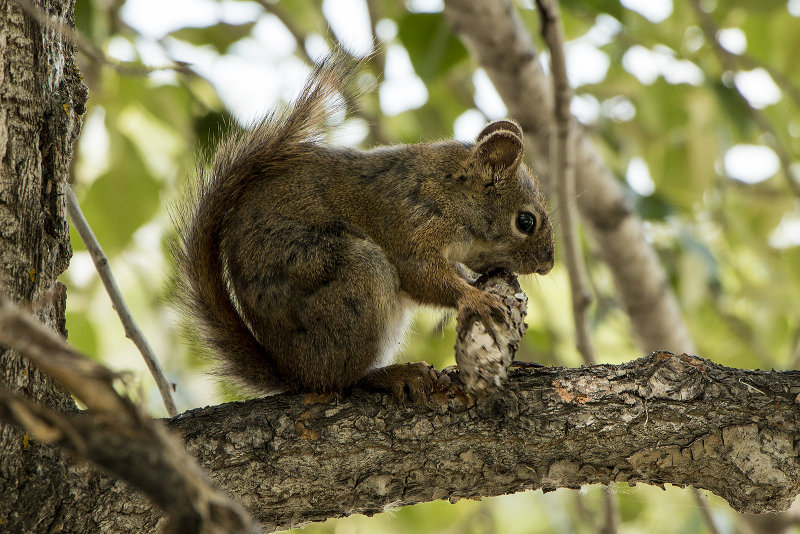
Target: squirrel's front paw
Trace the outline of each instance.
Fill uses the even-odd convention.
[[[499,296],[480,290],[475,289],[475,292],[471,292],[460,301],[458,307],[458,322],[464,324],[470,315],[477,316],[484,324],[487,330],[496,340],[496,325],[509,325],[509,318],[507,308]]]
[[[395,364],[371,370],[359,381],[358,385],[367,389],[388,392],[399,402],[405,402],[409,397],[415,404],[423,404],[433,390],[437,383],[438,375],[434,367],[424,362],[414,362],[416,363]]]

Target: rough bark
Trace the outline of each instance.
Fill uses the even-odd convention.
[[[14,301],[26,303],[44,324],[65,335],[64,311],[65,293],[55,279],[67,266],[71,253],[62,187],[65,183],[72,154],[72,143],[78,133],[79,116],[84,110],[86,92],[74,63],[72,46],[54,31],[43,29],[25,14],[15,0],[0,0],[0,171],[0,282],[3,292]],[[69,490],[66,480],[67,468],[62,456],[54,449],[30,447],[27,436],[15,428],[0,425],[0,519],[10,531],[15,531],[14,525],[27,525],[26,531],[42,531],[53,525],[60,513],[60,501]],[[72,399],[36,368],[12,351],[0,347],[0,383],[60,410],[75,410]],[[41,3],[44,10],[63,21],[71,22],[73,6],[72,0],[50,0]]]
[[[607,365],[575,369],[557,368],[517,371],[501,394],[473,406],[454,387],[449,395],[436,396],[429,407],[398,409],[387,402],[375,403],[376,396],[358,394],[346,402],[313,403],[317,399],[283,396],[191,412],[170,422],[170,427],[184,434],[189,449],[232,494],[237,494],[266,526],[289,526],[296,518],[315,519],[352,513],[376,513],[391,507],[437,499],[496,495],[536,488],[578,487],[587,483],[632,482],[689,485],[710,490],[729,501],[738,510],[754,513],[788,508],[800,489],[800,467],[795,440],[800,424],[797,396],[800,392],[800,372],[766,372],[729,369],[695,357],[658,353],[622,366]],[[237,461],[223,458],[220,451],[228,451]]]
[[[43,323],[64,334],[63,291],[56,292],[55,299],[42,300],[43,295],[52,295],[57,278],[67,267],[71,254],[63,191],[72,154],[72,144],[79,131],[79,115],[83,113],[87,95],[74,62],[72,47],[52,31],[43,29],[24,13],[16,1],[1,0],[0,5],[0,57],[3,67],[0,71],[0,238],[0,284],[13,300],[31,302]],[[3,380],[32,397],[63,408],[74,405],[70,399],[35,372],[31,373],[18,358],[3,354]],[[74,2],[53,0],[43,7],[49,14],[70,21]]]
[[[447,394],[435,394],[428,406],[399,406],[387,396],[357,391],[347,398],[284,395],[193,410],[167,421],[169,428],[183,435],[188,448],[224,490],[242,502],[267,531],[357,513],[369,515],[412,503],[506,494],[528,489],[577,488],[584,484],[616,482],[689,485],[714,491],[738,510],[755,513],[786,509],[800,490],[800,464],[795,437],[800,433],[800,371],[770,372],[730,369],[696,357],[656,353],[627,364],[576,368],[549,368],[514,370],[503,391],[476,404],[455,383]],[[150,532],[159,523],[158,511],[128,488],[84,466],[69,468],[72,489],[62,502],[62,531]]]
[[[641,220],[634,212],[622,189],[585,132],[576,127],[575,176],[578,208],[600,256],[612,272],[620,302],[630,317],[633,333],[643,350],[670,350],[678,352],[694,352],[693,344],[655,252],[645,238]],[[521,124],[526,136],[529,158],[535,171],[546,179],[549,175],[548,162],[551,139],[555,132],[552,87],[538,60],[539,53],[509,0],[445,0],[445,15],[479,64],[487,73],[509,110],[509,114]]]

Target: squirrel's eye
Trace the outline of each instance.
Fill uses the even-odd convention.
[[[536,229],[537,223],[537,219],[535,215],[529,212],[519,212],[517,216],[516,223],[518,229],[522,232],[526,234],[531,234]]]

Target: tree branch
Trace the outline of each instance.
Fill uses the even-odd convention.
[[[168,429],[181,434],[190,452],[228,494],[240,500],[267,531],[358,513],[370,515],[405,505],[440,499],[476,498],[541,488],[545,491],[616,482],[687,485],[711,490],[742,512],[759,513],[786,509],[800,491],[800,462],[794,440],[800,432],[797,396],[800,392],[800,371],[771,372],[730,369],[696,357],[659,352],[626,364],[577,368],[512,368],[510,379],[498,394],[475,402],[455,379],[447,393],[436,393],[427,406],[399,405],[387,395],[357,391],[345,397],[289,394],[192,410],[167,421]],[[131,531],[152,531],[161,514],[133,491],[87,466],[68,467],[72,489],[63,501],[65,531],[84,531],[88,515],[95,520],[113,514],[115,527]]]
[[[550,51],[551,66],[554,101],[554,118],[556,134],[551,140],[549,160],[555,185],[556,196],[565,260],[571,288],[571,297],[577,347],[586,365],[596,363],[595,351],[591,339],[588,316],[588,309],[592,298],[585,270],[585,264],[578,235],[576,210],[574,206],[575,190],[573,118],[570,109],[573,94],[567,76],[566,62],[564,52],[564,37],[561,25],[558,5],[552,0],[537,0],[537,5],[540,13],[541,33]]]
[[[110,268],[109,262],[102,248],[83,214],[77,199],[70,185],[65,185],[68,214],[92,258],[97,271],[117,313],[124,328],[126,336],[136,345],[157,385],[168,415],[173,416],[178,413],[172,393],[173,386],[166,377],[155,353],[143,333],[139,328],[129,310]]]
[[[398,406],[388,397],[358,391],[343,399],[306,395],[285,395],[194,410],[168,421],[170,429],[183,433],[189,449],[230,494],[240,496],[267,531],[355,513],[371,515],[395,507],[432,500],[499,495],[529,489],[577,488],[584,484],[620,482],[690,486],[711,490],[740,511],[755,513],[786,509],[800,490],[800,462],[794,444],[800,429],[796,396],[800,393],[800,371],[770,372],[730,369],[696,357],[659,352],[623,365],[602,365],[577,369],[549,368],[516,370],[498,395],[476,402],[455,385],[448,393],[434,394],[428,407]]]
[[[568,274],[577,348],[585,364],[597,363],[590,328],[588,311],[592,299],[578,232],[577,211],[572,201],[575,197],[574,140],[574,123],[570,108],[573,94],[568,78],[564,46],[564,38],[558,3],[554,0],[536,0],[541,26],[540,32],[550,52],[551,77],[554,97],[554,116],[556,135],[551,138],[549,160],[555,185],[557,212],[561,230],[563,255]],[[618,531],[619,516],[618,503],[613,486],[606,486],[603,493],[606,512],[603,534],[614,534]]]

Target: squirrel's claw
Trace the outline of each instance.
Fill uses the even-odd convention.
[[[483,291],[478,292],[460,304],[458,314],[458,320],[460,324],[465,324],[465,321],[472,315],[480,319],[490,336],[497,342],[499,336],[498,325],[510,326],[509,313],[507,308],[499,296]]]
[[[409,399],[416,404],[424,404],[437,385],[438,375],[434,367],[424,362],[414,362],[416,363],[395,364],[380,368],[373,369],[359,381],[358,385],[366,389],[388,392],[399,402],[404,403]]]

